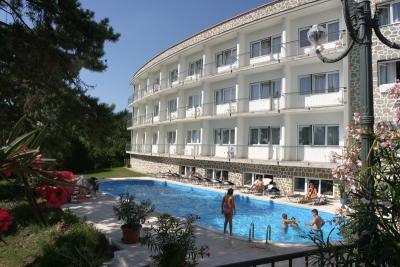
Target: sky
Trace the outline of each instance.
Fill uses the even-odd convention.
[[[94,11],[96,22],[106,17],[110,20],[109,24],[115,31],[121,34],[118,42],[105,44],[105,56],[108,66],[106,71],[99,73],[83,70],[80,75],[83,81],[96,87],[87,93],[98,98],[102,102],[116,105],[115,111],[120,111],[127,108],[128,97],[132,94],[132,88],[129,83],[133,73],[155,55],[174,44],[208,27],[246,11],[269,2],[269,0],[81,0],[82,7]]]

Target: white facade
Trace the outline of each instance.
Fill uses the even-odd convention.
[[[332,0],[302,4],[279,15],[271,15],[191,45],[137,72],[131,82],[134,88],[133,95],[129,105],[133,110],[131,123],[128,128],[131,132],[131,142],[126,153],[201,159],[207,158],[264,164],[299,165],[331,168],[333,163],[331,155],[335,153],[341,154],[344,146],[344,131],[349,119],[348,94],[348,63],[347,58],[336,64],[324,64],[315,55],[304,34],[312,24],[324,24],[328,32],[328,37],[324,46],[324,54],[336,55],[346,48],[347,40],[340,2]]]

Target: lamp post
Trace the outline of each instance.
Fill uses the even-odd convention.
[[[360,60],[360,96],[361,100],[360,115],[360,125],[364,130],[361,136],[361,154],[362,166],[366,168],[370,167],[372,163],[372,154],[369,154],[373,142],[372,137],[374,122],[373,99],[372,64],[372,32],[374,31],[377,38],[388,47],[396,49],[400,49],[400,44],[391,41],[384,37],[379,28],[379,16],[380,10],[376,8],[373,17],[371,10],[371,2],[368,0],[362,0],[351,2],[348,0],[341,0],[344,18],[347,29],[349,33],[349,44],[345,51],[340,55],[335,58],[327,58],[321,54],[321,44],[326,36],[326,31],[320,26],[314,24],[308,33],[308,40],[314,45],[316,54],[321,61],[325,63],[334,63],[346,57],[356,43],[359,45]],[[373,188],[373,179],[368,179],[369,190]],[[355,7],[355,9],[351,10],[351,7]]]

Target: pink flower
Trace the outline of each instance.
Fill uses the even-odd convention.
[[[360,122],[360,112],[354,112],[353,117],[355,122],[358,123]]]
[[[400,105],[398,106],[397,106],[394,112],[394,122],[398,125],[400,126]]]

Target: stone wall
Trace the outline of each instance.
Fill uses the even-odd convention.
[[[166,172],[170,171],[173,173],[179,173],[179,166],[175,165],[160,163],[155,164],[154,162],[146,160],[144,160],[136,158],[131,158],[130,162],[131,166],[131,168],[139,172],[140,172],[151,175],[152,174],[160,172]]]
[[[179,172],[179,166],[192,166],[196,167],[196,172],[202,175],[206,175],[206,169],[221,169],[226,170],[230,173],[228,179],[238,185],[243,185],[243,173],[247,172],[252,173],[264,173],[273,175],[274,181],[284,194],[293,194],[293,177],[302,177],[328,179],[333,179],[330,168],[300,167],[277,165],[269,165],[248,163],[219,161],[213,160],[190,159],[154,156],[131,154],[131,165],[133,169],[146,173],[168,172],[170,170],[173,172]]]
[[[387,93],[382,93],[379,91],[378,80],[378,61],[385,60],[400,59],[400,50],[391,49],[379,41],[374,33],[373,40],[372,54],[373,72],[374,102],[375,122],[386,122],[388,121],[393,122],[394,108],[396,101],[389,97]],[[350,105],[352,113],[361,111],[360,100],[360,85],[359,62],[360,59],[358,45],[357,44],[349,54],[349,79]],[[381,30],[385,37],[394,41],[400,42],[400,24],[391,24],[393,25],[382,26]]]

